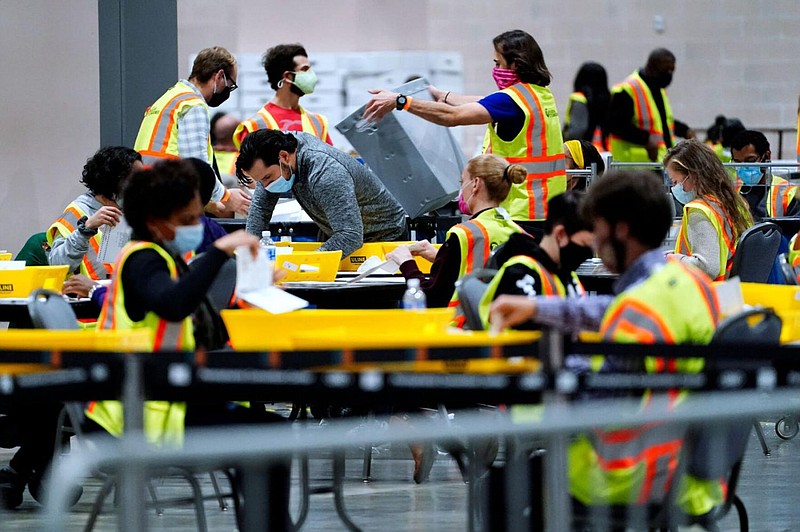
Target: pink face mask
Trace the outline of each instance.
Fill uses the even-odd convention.
[[[501,90],[520,82],[520,81],[515,70],[502,68],[498,67],[494,67],[492,73],[493,78],[496,83],[497,87]]]
[[[458,197],[458,207],[460,212],[465,215],[473,215],[470,208],[463,196],[463,192],[460,191]]]

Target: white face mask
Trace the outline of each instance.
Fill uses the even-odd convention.
[[[183,225],[175,227],[175,236],[169,243],[181,255],[194,251],[199,247],[203,240],[204,234],[204,225],[201,223],[193,225]]]

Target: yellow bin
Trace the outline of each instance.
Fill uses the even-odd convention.
[[[406,336],[427,335],[445,332],[453,315],[453,308],[438,308],[412,312],[401,309],[347,310],[331,310],[319,309],[303,310],[282,314],[272,314],[260,309],[244,309],[222,310],[221,315],[228,331],[234,349],[248,351],[293,349],[295,338],[308,342],[310,336],[317,336],[343,335],[355,338],[362,335],[379,333],[391,336],[402,334]]]
[[[0,270],[0,298],[24,298],[30,295],[34,290],[42,288],[60,292],[67,274],[68,268],[67,264],[57,266],[27,266],[23,269],[17,270]]]
[[[338,266],[341,256],[341,251],[325,251],[321,252],[313,251],[306,252],[294,251],[290,254],[280,254],[276,256],[276,267],[284,270],[287,274],[281,281],[286,282],[292,282],[315,281],[330,282],[335,280]]]
[[[10,261],[12,257],[12,254],[7,252],[0,252],[0,261]]]

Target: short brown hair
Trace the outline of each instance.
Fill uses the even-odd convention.
[[[229,79],[233,77],[233,68],[237,61],[227,49],[217,46],[200,50],[194,61],[190,78],[194,78],[201,82],[206,82],[221,68]]]

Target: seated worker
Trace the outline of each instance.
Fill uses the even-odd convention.
[[[672,223],[671,210],[663,191],[663,181],[649,171],[610,172],[589,189],[581,214],[593,225],[595,250],[609,270],[621,274],[614,287],[616,296],[591,296],[569,300],[553,297],[500,296],[491,307],[492,322],[503,329],[531,319],[571,332],[587,329],[600,330],[605,341],[631,343],[708,344],[720,319],[718,302],[709,280],[694,267],[665,257],[659,248]],[[660,502],[674,474],[679,450],[660,444],[659,435],[649,430],[659,424],[640,428],[648,444],[634,440],[629,443],[637,448],[636,455],[647,459],[612,460],[585,435],[578,435],[568,449],[568,473],[570,493],[579,506]],[[722,491],[718,482],[701,480],[687,474],[681,482],[676,502],[690,515],[703,515],[722,502]],[[604,357],[599,371],[617,371],[646,370],[652,372],[676,369],[690,372],[702,369],[702,360],[685,359],[672,364],[651,357],[643,359],[639,367],[629,359],[622,361],[610,356]],[[632,455],[624,443],[610,449],[616,457]],[[645,481],[644,468],[655,473],[654,479],[662,479],[650,484]],[[675,434],[666,432],[660,437],[675,440]]]
[[[121,220],[122,214],[118,201],[124,182],[134,170],[142,168],[142,159],[140,154],[130,148],[122,147],[104,147],[97,151],[85,164],[81,181],[88,191],[77,198],[66,207],[62,216],[51,225],[47,232],[47,241],[50,246],[49,259],[51,265],[68,265],[70,274],[79,273],[93,280],[107,279],[112,271],[111,266],[101,263],[98,259],[98,253],[102,236],[101,227],[105,225],[113,227]]]
[[[584,140],[569,140],[564,143],[564,150],[567,170],[578,170],[591,169],[591,165],[595,164],[596,172],[596,176],[601,176],[605,170],[605,164],[600,154],[595,146],[591,142]],[[567,174],[567,190],[585,191],[589,183],[586,176],[575,176]]]
[[[107,287],[81,274],[75,274],[65,281],[62,290],[63,294],[74,294],[80,297],[89,297],[100,309],[103,305],[107,292]],[[199,177],[199,191],[202,204],[207,205],[217,181],[216,175],[211,167],[202,160],[194,158],[187,158],[186,161],[190,163]],[[188,262],[194,255],[202,253],[218,239],[228,234],[217,222],[203,214],[200,219],[203,225],[203,239],[196,251],[183,256]]]
[[[260,129],[271,129],[285,131],[302,131],[312,135],[332,145],[327,118],[323,115],[309,112],[299,105],[299,100],[305,95],[313,93],[318,79],[312,68],[305,48],[299,43],[293,44],[280,44],[268,49],[264,55],[262,63],[270,85],[276,95],[268,102],[252,117],[239,124],[233,135],[233,143],[238,149],[248,134]]]
[[[737,187],[749,206],[753,218],[756,222],[766,217],[797,216],[800,212],[800,203],[796,200],[797,188],[788,181],[772,174],[770,167],[746,166],[736,167],[737,181]],[[772,157],[769,142],[761,132],[752,130],[744,130],[733,138],[731,145],[732,163],[745,163],[770,162]]]
[[[208,290],[219,270],[238,247],[245,246],[255,254],[258,250],[258,239],[241,230],[217,239],[188,269],[181,257],[197,248],[203,240],[203,208],[198,189],[198,177],[191,163],[184,160],[158,162],[151,168],[133,174],[123,193],[123,211],[134,237],[123,249],[116,263],[109,293],[98,322],[99,329],[143,329],[152,331],[152,351],[189,351],[218,348],[218,331],[213,330],[214,323],[204,302]],[[183,439],[184,426],[198,426],[271,422],[280,418],[259,408],[247,408],[215,399],[182,403],[145,402],[144,429],[147,440],[158,445],[179,445]],[[96,424],[115,436],[120,436],[124,430],[122,404],[113,401],[91,402],[86,409],[87,418]],[[288,475],[284,475],[285,494],[280,490],[270,502],[281,508],[281,497],[288,497]]]
[[[584,262],[593,256],[591,245],[593,237],[590,228],[579,215],[579,195],[574,192],[567,192],[549,200],[547,217],[544,228],[545,234],[540,243],[525,234],[511,235],[510,240],[491,257],[501,267],[487,287],[479,308],[484,330],[489,328],[489,308],[495,298],[504,294],[511,294],[531,296],[538,295],[569,297],[583,296],[584,290],[574,271]]]
[[[522,183],[527,175],[524,166],[509,163],[498,155],[486,154],[473,157],[463,169],[458,202],[461,212],[471,216],[468,221],[453,226],[447,233],[446,241],[438,251],[428,241],[420,241],[413,252],[406,246],[399,246],[385,256],[400,265],[400,269],[406,279],[415,278],[420,279],[420,285],[425,293],[428,307],[458,306],[458,300],[455,290],[456,281],[474,270],[485,267],[493,249],[506,242],[511,234],[525,232],[520,226],[512,221],[507,211],[499,206],[506,197],[513,184]],[[419,255],[433,262],[429,279],[420,271],[413,259],[413,255]]]
[[[723,280],[728,276],[739,236],[753,223],[744,200],[736,192],[721,162],[711,148],[697,140],[685,140],[670,149],[664,159],[663,165],[673,184],[672,191],[675,198],[684,205],[681,225],[672,257],[691,264],[701,270],[713,280]]]
[[[406,214],[403,208],[370,169],[345,153],[306,133],[300,132],[284,132],[268,129],[261,129],[248,135],[242,143],[236,165],[238,177],[243,184],[253,181],[258,182],[246,224],[247,232],[260,237],[262,231],[267,229],[275,207],[281,194],[291,191],[300,205],[317,225],[324,241],[319,251],[341,250],[343,258],[361,247],[364,242],[396,241],[407,238]]]

